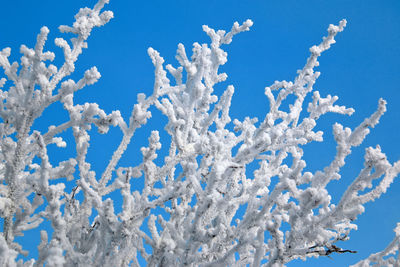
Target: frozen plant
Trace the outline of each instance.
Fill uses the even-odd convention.
[[[94,103],[74,104],[74,94],[84,87],[95,83],[101,77],[95,66],[87,71],[78,82],[68,79],[80,54],[87,45],[86,41],[94,27],[104,26],[113,16],[111,11],[101,11],[108,0],[99,0],[93,9],[84,8],[79,11],[72,26],[61,26],[60,31],[74,35],[69,41],[58,37],[54,43],[63,50],[65,61],[60,68],[50,63],[56,55],[43,50],[49,30],[42,27],[34,49],[21,45],[21,62],[9,63],[10,47],[0,51],[0,63],[7,78],[1,78],[1,85],[8,88],[0,91],[0,182],[0,216],[3,222],[0,237],[0,266],[139,266],[139,255],[151,266],[283,266],[294,259],[354,252],[337,246],[336,242],[348,239],[351,231],[357,228],[354,221],[364,210],[363,204],[381,197],[400,171],[400,161],[391,164],[378,146],[366,148],[364,167],[337,204],[333,204],[326,187],[330,181],[340,179],[340,171],[353,147],[359,146],[386,110],[386,101],[379,100],[377,111],[353,130],[336,123],[333,127],[337,152],[332,162],[322,170],[313,173],[304,171],[303,146],[313,141],[322,142],[323,132],[313,130],[319,118],[326,113],[353,114],[353,109],[336,105],[337,96],[322,97],[314,90],[311,103],[303,103],[319,75],[314,69],[318,64],[317,58],[334,43],[334,37],[345,28],[346,20],[341,20],[338,26],[330,25],[326,36],[320,44],[310,49],[311,55],[293,82],[280,81],[264,89],[270,104],[264,119],[260,122],[253,118],[231,120],[229,110],[234,87],[230,84],[220,96],[214,93],[214,86],[226,80],[227,75],[219,72],[219,67],[227,62],[227,53],[220,47],[231,43],[233,36],[250,28],[253,21],[247,20],[241,25],[235,22],[230,32],[203,27],[212,44],[194,44],[192,56],[188,57],[183,45],[179,43],[176,58],[181,66],[164,65],[164,59],[152,47],[147,50],[155,68],[154,90],[150,97],[140,93],[127,122],[118,111],[107,114]],[[137,130],[152,117],[149,109],[153,105],[169,119],[165,129],[171,139],[162,167],[155,164],[161,145],[158,131],[152,131],[147,146],[141,149],[143,160],[138,166],[120,166],[119,161]],[[123,138],[101,175],[95,172],[86,158],[92,125],[105,135],[110,126],[121,128]],[[41,116],[44,110],[56,102],[61,102],[70,119],[59,125],[51,126],[45,133],[33,128],[34,121]],[[47,149],[49,145],[70,146],[60,135],[68,129],[72,129],[77,156],[53,166]],[[51,229],[42,228],[37,258],[27,260],[28,253],[14,238],[39,227],[44,219],[51,221]],[[399,229],[395,239],[386,250],[360,262],[358,267],[376,263],[386,266],[400,264],[398,259],[383,259],[387,254],[397,252],[399,247]],[[115,191],[120,191],[123,200],[121,212],[115,213],[113,200],[106,196]],[[288,110],[281,107],[291,94],[295,99]],[[69,191],[60,178],[66,178],[76,185]],[[134,186],[138,179],[144,179],[144,188],[140,191]],[[258,166],[250,176],[247,171],[255,162]],[[155,216],[155,209],[160,209],[164,212]],[[380,179],[376,186],[372,186],[372,180]],[[151,247],[151,254],[145,248],[145,244]],[[244,214],[235,217],[240,209]],[[26,260],[16,258],[24,254]],[[91,214],[98,215],[91,221]]]

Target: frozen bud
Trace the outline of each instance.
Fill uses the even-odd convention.
[[[93,84],[98,81],[98,80],[101,76],[96,67],[92,67],[92,68],[86,71],[85,72],[84,77],[85,79],[87,84],[89,85]]]

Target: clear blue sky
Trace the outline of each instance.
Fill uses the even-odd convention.
[[[339,96],[339,103],[357,110],[351,117],[329,115],[320,120],[320,129],[325,131],[325,143],[311,145],[305,148],[308,170],[313,171],[326,165],[333,158],[335,147],[331,133],[331,125],[336,121],[353,128],[375,110],[380,96],[388,101],[388,111],[379,124],[368,137],[363,146],[355,149],[342,173],[342,180],[331,183],[330,188],[336,201],[362,167],[362,156],[366,145],[374,146],[379,143],[391,162],[400,159],[400,0],[341,0],[333,1],[311,0],[274,0],[244,1],[228,0],[124,1],[112,0],[107,9],[113,10],[115,18],[104,27],[95,29],[88,41],[89,46],[77,63],[74,78],[78,79],[87,68],[96,65],[103,76],[100,81],[77,94],[77,102],[97,102],[107,113],[118,108],[126,118],[129,114],[137,93],[144,92],[148,94],[152,91],[153,67],[146,51],[149,46],[159,51],[166,61],[176,66],[175,54],[177,43],[182,42],[189,51],[193,42],[208,42],[208,37],[201,31],[201,25],[206,24],[215,29],[229,29],[234,21],[241,22],[249,18],[255,23],[250,31],[236,36],[232,44],[226,47],[229,62],[222,68],[230,76],[224,85],[233,84],[236,88],[232,103],[231,117],[240,119],[249,116],[263,117],[268,107],[267,100],[263,93],[265,87],[277,80],[293,80],[297,69],[302,68],[309,54],[308,48],[319,43],[329,24],[335,24],[344,17],[348,22],[346,30],[338,35],[336,44],[319,59],[321,65],[318,69],[322,74],[314,87],[323,96],[330,94]],[[2,2],[2,15],[0,21],[0,48],[12,47],[12,57],[17,58],[20,43],[32,47],[41,26],[46,25],[50,30],[48,49],[55,51],[58,57],[63,58],[59,49],[54,49],[53,38],[60,36],[56,27],[61,24],[71,25],[74,16],[80,7],[93,6],[95,1],[42,0],[38,1],[17,0]],[[351,240],[341,245],[345,249],[357,250],[358,254],[332,255],[332,259],[328,258],[303,262],[292,262],[290,266],[345,266],[385,247],[394,235],[392,230],[400,219],[400,178],[398,178],[386,194],[378,200],[368,205],[365,214],[358,218],[359,231],[351,233]],[[94,136],[89,157],[93,162],[93,168],[100,173],[121,135],[112,130],[109,136]],[[138,150],[142,145],[148,130],[163,124],[166,120],[156,117],[142,130],[121,162],[124,166],[140,160]],[[50,121],[62,122],[66,117],[60,106],[54,106],[36,126],[48,127]],[[68,156],[68,152],[54,148],[55,161]],[[39,237],[33,233],[29,238],[34,239]]]

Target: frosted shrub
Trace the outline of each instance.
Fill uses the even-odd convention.
[[[332,162],[322,170],[313,173],[304,171],[303,146],[311,142],[323,142],[323,132],[314,130],[320,117],[327,113],[352,114],[353,109],[335,104],[337,96],[323,96],[312,88],[320,73],[313,70],[318,66],[318,57],[334,43],[334,37],[345,28],[346,20],[340,21],[338,26],[330,25],[326,36],[320,44],[310,49],[311,55],[293,82],[279,81],[264,89],[270,108],[262,121],[246,117],[243,121],[229,118],[229,110],[234,87],[230,84],[221,95],[214,93],[214,86],[226,80],[227,75],[218,71],[227,61],[227,53],[221,48],[230,43],[236,34],[249,30],[253,23],[249,19],[242,24],[235,23],[229,32],[202,27],[211,40],[210,44],[194,43],[191,58],[182,44],[178,45],[176,58],[180,67],[167,66],[157,51],[149,47],[148,53],[155,67],[154,91],[150,96],[139,94],[128,121],[124,120],[119,111],[106,114],[96,103],[74,104],[74,96],[77,91],[96,82],[101,76],[95,67],[88,69],[78,82],[68,78],[74,71],[76,61],[85,48],[92,29],[106,24],[114,15],[111,11],[101,11],[108,0],[100,0],[92,9],[84,8],[79,11],[72,26],[61,26],[60,31],[75,36],[69,40],[55,38],[55,44],[62,49],[65,61],[61,67],[53,66],[54,53],[43,50],[49,31],[43,26],[33,49],[21,45],[21,62],[9,63],[10,47],[0,51],[0,62],[6,77],[1,79],[1,87],[8,87],[0,92],[0,160],[0,215],[3,222],[0,237],[0,266],[139,266],[139,256],[150,266],[239,266],[252,265],[281,266],[297,258],[355,252],[337,247],[336,242],[347,240],[351,230],[358,228],[354,221],[364,210],[364,203],[380,198],[400,171],[400,162],[389,163],[379,146],[366,148],[364,167],[337,203],[333,204],[326,188],[330,181],[340,179],[340,171],[353,147],[359,146],[386,110],[386,101],[379,100],[377,110],[353,130],[336,123],[333,127],[337,153]],[[141,150],[143,161],[136,166],[120,166],[119,161],[137,130],[151,118],[150,107],[155,107],[169,120],[164,129],[170,137],[170,144],[160,144],[159,131],[153,131]],[[90,139],[89,131],[95,126],[102,135],[108,132],[110,126],[119,128],[123,134],[122,140],[101,174],[94,172],[86,158]],[[51,221],[51,229],[42,228],[37,258],[17,261],[17,257],[29,254],[14,238],[40,226],[44,219]],[[33,128],[33,124],[49,106],[59,101],[70,116],[68,120],[43,132]],[[384,251],[373,255],[355,266],[368,266],[374,263],[384,266],[399,266],[390,253],[397,253],[399,246],[399,229],[394,240]],[[76,145],[76,156],[52,166],[47,148],[51,144],[61,147]],[[123,200],[121,212],[115,213],[113,200],[107,196],[114,191],[120,192]],[[169,150],[160,167],[155,161],[162,145]],[[75,142],[64,140],[60,134],[71,128]],[[138,178],[144,179],[144,188],[140,191],[134,187]],[[66,178],[74,183],[72,190],[68,190],[61,178]],[[294,100],[288,109],[281,108],[290,95]],[[312,101],[304,104],[307,94],[312,94]],[[156,217],[154,209],[160,209],[164,212]],[[253,172],[249,172],[250,165],[257,166]],[[371,186],[375,179],[380,179],[376,186]],[[151,247],[151,254],[145,248],[145,244]],[[98,215],[90,220],[93,213]]]

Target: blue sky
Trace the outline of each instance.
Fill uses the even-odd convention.
[[[297,69],[302,68],[309,54],[308,48],[319,43],[329,24],[337,24],[343,17],[349,21],[345,31],[338,35],[336,44],[321,56],[318,70],[322,73],[314,88],[324,96],[328,94],[339,96],[339,104],[354,108],[356,112],[350,117],[329,115],[321,119],[318,128],[325,131],[325,143],[311,145],[305,148],[308,170],[315,170],[328,164],[334,156],[335,146],[331,133],[331,125],[336,121],[353,128],[375,110],[380,96],[388,101],[388,110],[377,127],[369,135],[362,146],[355,149],[342,173],[342,179],[331,184],[333,199],[337,200],[362,167],[362,158],[365,147],[379,144],[391,162],[400,159],[400,74],[400,0],[338,0],[333,1],[311,0],[274,0],[242,1],[230,0],[122,1],[112,0],[107,9],[113,10],[115,18],[104,27],[95,29],[88,41],[89,47],[80,58],[76,66],[76,73],[73,78],[78,79],[85,70],[95,65],[102,74],[100,81],[77,94],[77,102],[96,102],[107,112],[119,109],[124,117],[128,116],[139,92],[152,93],[153,67],[146,51],[149,46],[159,51],[166,61],[176,66],[175,53],[177,44],[182,42],[189,51],[193,42],[208,42],[208,38],[201,30],[201,25],[206,24],[215,29],[229,30],[234,21],[242,22],[248,18],[253,19],[254,25],[250,31],[236,36],[231,45],[224,47],[228,53],[228,63],[221,69],[229,75],[223,86],[235,85],[235,94],[232,101],[231,117],[242,119],[246,116],[263,118],[269,104],[264,94],[264,87],[270,85],[276,80],[293,80]],[[59,59],[63,57],[59,49],[54,47],[52,40],[60,35],[57,29],[58,25],[72,23],[74,14],[82,7],[94,5],[95,1],[39,0],[2,1],[2,15],[0,21],[0,48],[12,47],[12,58],[17,59],[20,43],[33,48],[40,26],[47,25],[50,30],[48,49],[56,52]],[[297,261],[287,266],[344,266],[355,262],[373,252],[383,249],[394,236],[393,229],[400,218],[400,178],[398,178],[386,194],[376,201],[366,206],[366,213],[360,216],[358,221],[359,231],[352,232],[351,240],[341,245],[346,249],[358,250],[358,254],[338,255],[305,263]],[[91,150],[89,154],[94,169],[100,172],[112,153],[120,137],[119,131],[111,131],[108,136],[93,136]],[[139,162],[138,150],[146,139],[146,131],[156,128],[165,123],[165,119],[155,116],[148,126],[143,128],[121,162],[124,166]],[[38,122],[37,127],[47,127],[50,123],[62,122],[67,115],[56,105]],[[54,161],[68,156],[68,152],[54,149]]]

